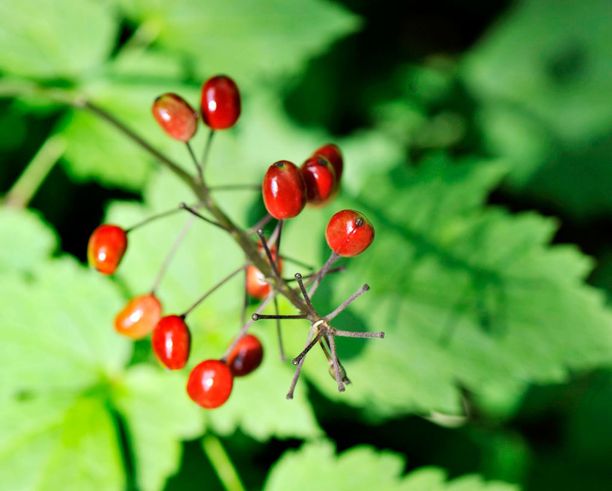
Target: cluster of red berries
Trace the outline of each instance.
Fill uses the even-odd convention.
[[[343,169],[343,158],[340,150],[335,144],[328,144],[316,150],[299,168],[289,161],[281,160],[271,165],[263,178],[262,189],[263,200],[269,216],[278,220],[278,247],[280,247],[280,229],[282,221],[297,216],[307,203],[317,206],[327,203],[338,191]],[[159,361],[168,369],[180,370],[188,363],[192,336],[185,318],[212,290],[203,296],[193,307],[183,314],[162,316],[162,306],[153,288],[151,292],[131,299],[115,317],[115,328],[117,332],[133,339],[140,339],[151,333],[152,349]],[[204,360],[192,369],[187,384],[187,391],[192,400],[206,408],[215,408],[226,402],[232,391],[233,379],[253,372],[262,363],[263,349],[259,338],[241,331],[241,335],[233,344],[228,354],[221,359]],[[237,122],[241,110],[240,95],[234,80],[222,75],[210,79],[202,86],[201,113],[203,122],[213,131],[230,128]],[[354,256],[364,251],[372,242],[374,235],[373,227],[363,215],[351,210],[342,210],[331,217],[326,230],[326,239],[335,256]],[[205,186],[200,165],[188,144],[197,131],[198,114],[179,94],[167,93],[155,99],[152,109],[154,117],[166,134],[175,139],[186,143],[200,175],[201,185]],[[128,234],[140,225],[126,229],[110,223],[98,227],[91,235],[88,246],[88,257],[90,264],[103,274],[114,274],[128,246]],[[226,280],[246,268],[246,291],[252,297],[263,300],[275,293],[267,277],[251,263],[233,273]],[[278,276],[282,270],[282,261],[276,245],[268,245],[259,230],[258,250],[266,252],[267,259]]]

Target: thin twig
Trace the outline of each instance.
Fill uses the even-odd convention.
[[[204,182],[203,173],[202,167],[198,161],[191,144],[190,141],[187,141],[186,144],[187,149],[196,168],[196,170],[199,180],[200,184]]]
[[[213,293],[222,286],[248,266],[246,265],[242,265],[215,284],[215,285],[208,290],[199,298],[181,315],[183,318],[190,314],[194,309]]]
[[[224,226],[219,223],[212,220],[202,215],[193,208],[185,203],[180,203],[180,208],[185,210],[204,221],[221,229],[227,231],[227,230]]]
[[[154,281],[150,293],[155,294],[164,276],[168,269],[171,262],[188,232],[193,224],[194,217],[189,216],[183,227],[179,233],[166,256],[158,273]]]
[[[282,362],[286,361],[286,357],[284,347],[282,334],[281,323],[281,319],[277,317],[276,322],[276,329],[278,345],[279,345],[280,358]],[[278,317],[279,313],[279,309],[278,300],[276,296],[274,296],[274,303],[275,313]]]
[[[328,321],[332,320],[349,306],[353,302],[362,295],[370,289],[369,284],[364,284],[354,293],[347,299],[343,302],[335,309],[325,317]]]

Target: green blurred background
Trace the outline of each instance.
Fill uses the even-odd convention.
[[[612,10],[609,0],[437,1],[425,2],[191,0],[0,0],[0,14],[0,226],[0,484],[10,490],[239,490],[237,483],[222,484],[216,473],[233,463],[246,489],[291,490],[612,490],[612,316],[608,304],[612,281]],[[88,235],[103,220],[127,226],[154,212],[191,199],[188,192],[140,149],[92,115],[57,101],[85,96],[111,112],[191,169],[184,148],[165,138],[149,114],[154,96],[176,90],[196,106],[203,79],[225,72],[239,82],[244,111],[237,127],[217,136],[208,171],[211,183],[258,182],[270,162],[285,158],[299,163],[321,144],[334,140],[344,150],[346,171],[341,197],[323,210],[308,210],[287,229],[286,250],[308,262],[321,264],[327,254],[322,232],[329,215],[344,206],[363,210],[376,226],[377,239],[371,249],[321,289],[318,306],[330,309],[365,280],[373,289],[338,320],[344,326],[386,330],[385,341],[343,342],[338,347],[354,384],[339,396],[321,358],[311,357],[294,402],[284,400],[292,369],[278,361],[271,324],[255,327],[268,353],[258,373],[237,382],[229,405],[206,414],[191,405],[183,391],[185,373],[171,376],[158,367],[145,340],[134,345],[114,335],[111,320],[123,301],[149,287],[185,217],[174,217],[138,233],[116,278],[101,278],[85,266]],[[178,311],[241,261],[241,253],[219,234],[196,226],[162,284],[161,297],[168,311]],[[193,365],[204,357],[219,356],[239,326],[240,285],[235,284],[205,303],[195,316]],[[257,195],[221,194],[218,198],[239,223],[252,223],[264,210]],[[297,353],[307,330],[292,326],[287,335],[291,353]],[[202,146],[205,130],[199,129],[196,145]]]

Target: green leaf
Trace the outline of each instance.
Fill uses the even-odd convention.
[[[116,32],[115,19],[108,3],[91,0],[23,0],[17,4],[5,1],[0,3],[0,69],[9,73],[37,78],[81,78],[101,65],[111,51]]]
[[[468,491],[511,491],[517,489],[512,485],[496,482],[485,483],[479,476],[468,476],[446,482],[443,470],[432,468],[419,469],[403,476],[404,460],[401,456],[388,452],[381,452],[366,446],[353,447],[336,457],[332,443],[325,441],[306,444],[298,450],[286,452],[270,471],[264,490],[269,491],[292,489],[297,482],[304,489],[316,489],[322,491],[354,491],[378,489],[389,491]]]
[[[612,123],[612,110],[607,102],[612,95],[612,80],[609,75],[609,60],[612,55],[612,34],[607,21],[609,3],[605,0],[596,0],[586,3],[579,0],[567,0],[560,3],[554,0],[525,1],[519,3],[507,15],[481,42],[466,59],[463,69],[464,77],[476,95],[483,99],[499,99],[518,106],[544,121],[560,135],[575,141],[583,140],[608,129]]]
[[[57,246],[57,239],[54,232],[33,212],[26,210],[20,210],[4,207],[0,211],[0,235],[2,239],[0,246],[0,269],[2,273],[19,271],[20,272],[32,272],[42,261],[47,259]]]
[[[573,247],[548,245],[555,229],[553,222],[533,214],[511,215],[499,209],[482,207],[488,191],[499,182],[505,168],[492,164],[451,164],[440,158],[425,163],[417,170],[399,169],[391,175],[372,179],[357,198],[337,203],[337,208],[348,207],[363,211],[376,227],[376,239],[366,254],[350,260],[347,271],[328,281],[315,300],[323,312],[331,310],[366,281],[372,288],[333,323],[339,328],[385,330],[385,340],[339,339],[339,353],[354,384],[339,396],[328,375],[324,358],[316,351],[304,367],[325,394],[362,407],[373,416],[391,416],[417,410],[460,413],[459,385],[473,392],[498,393],[506,387],[516,394],[518,384],[567,380],[570,371],[608,364],[612,350],[612,319],[599,292],[583,284],[592,264]],[[283,241],[294,254],[319,249],[326,216],[307,222],[308,234],[287,232]],[[305,339],[293,340],[293,354],[298,352]]]
[[[305,0],[298,4],[279,0],[262,0],[255,5],[247,0],[228,2],[221,0],[210,0],[204,3],[197,0],[181,0],[170,2],[155,0],[119,0],[128,15],[158,33],[157,41],[164,48],[183,54],[195,64],[201,77],[207,77],[215,73],[226,73],[236,78],[241,87],[254,83],[254,76],[259,80],[277,76],[286,76],[299,72],[309,59],[322,52],[335,40],[358,29],[359,19],[338,5],[322,0]]]
[[[606,213],[612,210],[612,199],[609,189],[612,173],[609,163],[612,147],[609,135],[612,127],[612,108],[607,102],[612,96],[612,82],[608,62],[612,54],[612,32],[607,24],[609,4],[606,0],[597,0],[586,3],[579,0],[568,0],[560,3],[553,0],[519,2],[466,58],[461,72],[472,92],[481,104],[476,113],[485,148],[489,153],[506,157],[511,164],[508,180],[511,186],[578,217]]]
[[[98,399],[85,397],[77,399],[62,395],[46,396],[5,401],[0,406],[0,415],[4,423],[0,428],[0,480],[7,489],[51,491],[58,489],[68,490],[117,491],[124,488],[121,459],[113,421],[103,402]]]
[[[141,365],[132,367],[128,372],[115,393],[114,401],[119,411],[125,419],[132,449],[135,457],[137,481],[140,489],[147,491],[162,489],[167,477],[179,468],[182,447],[180,440],[194,438],[202,432],[202,417],[200,409],[186,397],[183,377],[177,374],[156,370],[149,366]]]
[[[3,361],[3,368],[0,374],[0,387],[9,393],[49,393],[55,391],[71,393],[97,384],[116,375],[128,359],[131,351],[130,344],[113,333],[112,317],[119,308],[121,301],[116,289],[108,280],[93,272],[85,270],[72,261],[65,259],[39,265],[33,280],[3,273],[0,282],[2,341],[0,345],[0,357]]]

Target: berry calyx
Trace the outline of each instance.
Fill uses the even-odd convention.
[[[328,224],[326,230],[326,240],[330,248],[337,254],[341,256],[348,257],[356,256],[368,248],[374,238],[374,229],[372,225],[363,214],[353,210],[342,210],[333,215]]]
[[[117,225],[105,224],[96,228],[90,237],[88,244],[88,263],[101,273],[109,275],[115,272],[120,263],[127,248],[128,241],[126,231]]]
[[[166,93],[156,98],[152,106],[152,112],[154,117],[164,131],[171,137],[180,141],[187,142],[196,134],[198,117],[197,113],[188,102],[178,95],[174,93]]]
[[[306,160],[300,169],[306,188],[307,200],[309,204],[319,205],[323,204],[331,198],[337,186],[336,175],[334,168],[328,160],[320,155],[316,155]]]
[[[247,292],[251,297],[262,300],[267,297],[271,290],[271,285],[267,282],[265,277],[261,271],[251,264],[247,266],[246,273],[246,288]],[[277,250],[276,246],[271,246],[271,253],[276,264],[279,274],[282,274],[283,265],[281,260],[277,258]],[[263,248],[260,242],[257,246],[261,254]]]
[[[207,80],[202,87],[201,98],[201,109],[203,121],[213,130],[217,130],[226,129],[234,126],[240,115],[241,109],[241,103],[240,94],[237,85],[230,77],[223,75],[218,75]]]
[[[120,334],[133,339],[139,339],[147,335],[155,328],[161,317],[162,308],[159,299],[152,293],[138,296],[130,300],[116,316],[114,322],[115,330]]]
[[[239,339],[227,359],[227,363],[233,375],[237,377],[248,375],[259,367],[263,358],[263,347],[257,336],[248,334]]]
[[[228,399],[231,393],[233,385],[233,376],[230,369],[227,364],[222,361],[210,359],[212,360],[206,360],[195,366],[191,372],[187,384],[187,392],[190,398],[199,405],[205,408],[210,409],[216,408],[224,404]]]
[[[162,364],[166,367],[172,370],[177,370],[183,368],[188,361],[190,350],[190,332],[182,316],[170,315],[161,318],[152,333],[152,345],[154,353]]]
[[[263,179],[262,188],[263,198],[265,206],[269,214],[279,220],[292,218],[298,215],[302,210],[306,203],[306,189],[304,181],[299,169],[291,162],[285,160],[281,160],[271,165],[268,169]]]
[[[343,157],[340,149],[336,144],[329,143],[319,148],[313,152],[313,156],[320,155],[326,158],[330,162],[333,167],[335,171],[337,183],[339,185],[342,176],[343,170]]]

